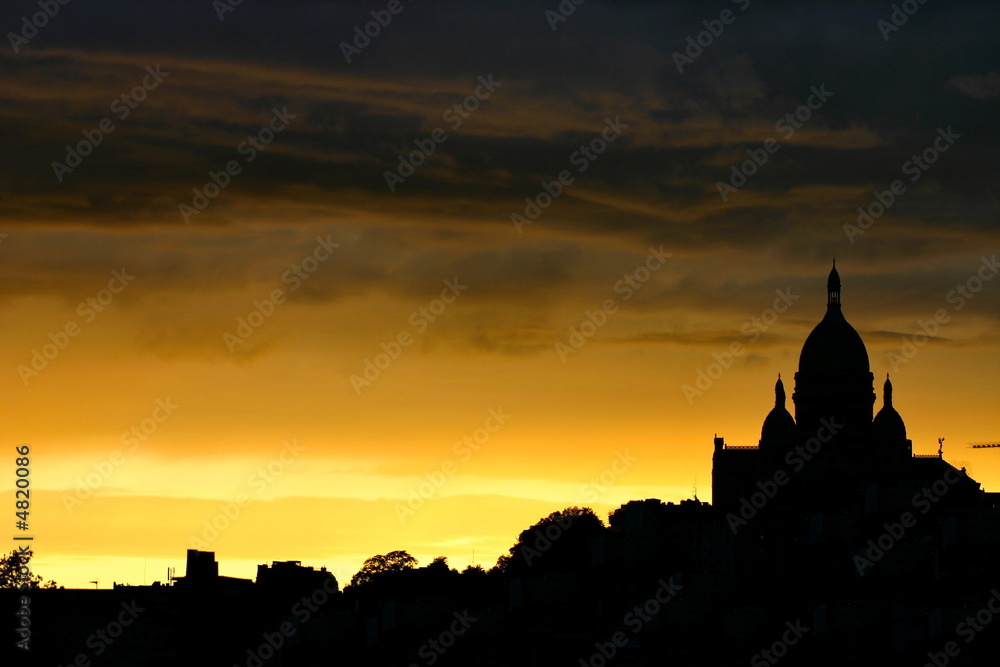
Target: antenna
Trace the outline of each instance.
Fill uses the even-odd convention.
[[[938,452],[938,454],[939,458],[943,457],[943,444],[946,438],[942,437],[941,436],[938,440],[939,447]]]
[[[970,447],[975,449],[994,448],[1000,448],[1000,442],[977,442],[975,443],[968,443]]]
[[[96,581],[91,581],[87,583],[91,583],[95,585],[95,590],[97,589],[98,585],[98,581],[94,580]]]

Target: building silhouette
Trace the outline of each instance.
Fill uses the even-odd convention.
[[[790,481],[768,504],[783,508],[796,507],[802,511],[841,510],[861,502],[869,506],[878,502],[879,495],[915,492],[942,479],[949,485],[949,503],[959,501],[966,506],[995,505],[1000,494],[985,494],[964,469],[958,470],[939,455],[913,455],[903,419],[893,405],[893,386],[887,373],[883,388],[883,406],[873,417],[873,409],[876,399],[868,354],[862,338],[846,319],[842,310],[840,277],[835,265],[828,278],[826,314],[805,340],[801,352],[792,399],[795,417],[788,412],[785,388],[780,374],[775,386],[775,406],[765,417],[757,446],[731,446],[716,436],[713,460],[713,506],[728,512],[739,506],[742,500],[762,491],[757,484],[785,471]]]

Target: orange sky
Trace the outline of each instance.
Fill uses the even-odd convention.
[[[0,190],[0,301],[4,310],[0,432],[11,451],[0,486],[13,497],[13,445],[30,444],[35,572],[69,587],[160,581],[194,547],[216,551],[222,574],[253,577],[257,563],[291,559],[331,569],[343,586],[368,555],[406,548],[423,563],[444,554],[454,567],[492,563],[540,516],[576,504],[604,515],[632,498],[711,499],[712,437],[755,445],[780,371],[790,392],[802,342],[823,314],[830,257],[838,257],[845,315],[866,341],[879,396],[886,371],[916,453],[932,454],[945,436],[945,455],[993,492],[1000,487],[1000,449],[972,450],[968,443],[996,440],[1000,428],[996,232],[994,92],[988,72],[952,54],[936,69],[912,73],[914,88],[885,108],[863,95],[865,63],[847,61],[841,74],[810,60],[807,72],[790,72],[747,33],[737,33],[680,77],[669,54],[701,15],[675,15],[669,36],[647,34],[648,7],[611,9],[597,2],[553,36],[542,21],[535,60],[505,51],[453,40],[445,57],[402,49],[459,19],[427,8],[353,64],[320,65],[313,55],[319,37],[296,27],[338,10],[303,2],[302,14],[267,18],[268,9],[243,7],[222,25],[193,26],[192,31],[264,31],[304,37],[274,58],[264,58],[227,32],[221,45],[168,31],[139,46],[50,32],[16,56],[0,54],[1,114],[14,132]],[[838,93],[726,202],[715,184],[775,131],[775,120],[796,109],[823,80]],[[171,74],[61,184],[50,164],[111,113],[110,103],[158,64]],[[865,233],[850,239],[844,228],[902,173],[901,166],[951,124],[964,135]],[[503,84],[393,193],[383,174],[444,122],[441,111],[475,93],[478,77],[492,73]],[[242,164],[232,183],[186,225],[178,209],[231,159]],[[565,169],[575,181],[521,233],[509,219]],[[277,108],[295,116],[250,163],[237,147],[268,124]],[[579,173],[572,157],[617,117],[629,126]],[[699,396],[684,392],[736,343],[741,351]],[[930,47],[931,34],[914,25],[908,46],[886,45],[885,63],[905,62],[906,49]],[[852,50],[830,37],[810,46],[848,59]],[[943,323],[925,346],[919,326],[941,311]],[[906,339],[920,344],[912,358],[898,361]],[[585,49],[583,35],[604,35],[609,43]],[[871,52],[884,47],[877,33],[862,40]],[[67,6],[62,21],[91,21]]]

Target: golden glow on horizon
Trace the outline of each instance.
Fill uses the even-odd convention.
[[[109,312],[110,341],[97,338],[70,349],[27,388],[34,396],[12,394],[8,433],[26,433],[33,427],[36,544],[38,573],[72,587],[85,587],[90,580],[139,582],[137,560],[145,557],[182,568],[184,552],[223,505],[244,493],[253,499],[234,526],[204,548],[217,551],[223,573],[252,578],[254,562],[295,559],[332,568],[343,586],[366,556],[404,547],[423,561],[446,554],[454,567],[466,564],[474,546],[478,561],[488,566],[513,543],[518,532],[550,512],[572,505],[592,506],[604,516],[626,500],[653,497],[675,501],[690,496],[696,483],[700,499],[711,500],[711,438],[716,432],[732,444],[756,444],[761,421],[773,403],[773,374],[782,370],[790,393],[798,349],[767,349],[767,360],[737,364],[689,406],[680,389],[725,346],[609,345],[595,338],[564,366],[554,353],[507,358],[436,349],[405,354],[359,397],[345,380],[362,362],[328,358],[319,351],[299,377],[280,379],[302,354],[278,350],[275,359],[234,366],[194,361],[142,359],[151,376],[171,378],[170,392],[161,381],[104,383],[129,374],[102,367],[82,377],[76,367],[97,355],[127,355],[115,364],[128,369],[128,349],[116,341]],[[963,443],[985,439],[997,428],[980,350],[929,349],[894,375],[895,404],[905,419],[916,453],[935,453],[937,436],[946,436],[946,459],[964,466],[990,491],[1000,485],[1000,462],[991,450],[967,450]],[[162,394],[181,406],[133,452],[126,451],[121,434],[150,414]],[[510,417],[468,460],[456,453],[462,440],[484,424],[492,407]],[[449,461],[457,470],[401,523],[397,507]],[[89,474],[92,480],[116,449],[125,460],[80,505],[66,500]],[[620,450],[637,459],[598,499],[584,487],[610,468]],[[279,460],[283,442],[294,439],[303,450],[264,485],[268,463]],[[23,408],[40,402],[67,405],[63,418],[43,420]],[[876,375],[881,376],[881,345],[868,345]],[[785,321],[777,326],[793,336],[804,328]],[[23,361],[6,352],[8,368]],[[323,375],[323,368],[340,368],[339,376]],[[943,385],[950,389],[942,394],[929,389]]]

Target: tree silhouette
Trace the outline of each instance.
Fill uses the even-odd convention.
[[[0,557],[0,589],[9,589],[16,588],[25,583],[31,588],[57,588],[56,581],[50,580],[43,585],[43,578],[39,575],[30,574],[24,578],[21,572],[23,567],[27,567],[33,555],[32,550],[25,553],[14,550],[7,556]]]
[[[395,573],[414,569],[417,563],[416,559],[404,550],[396,550],[383,555],[376,555],[369,558],[364,562],[361,569],[352,577],[350,586],[358,586],[372,582],[380,575],[388,573]]]
[[[490,574],[506,574],[510,572],[511,568],[510,564],[512,559],[511,554],[504,554],[499,556],[496,563],[488,572]]]
[[[426,566],[427,570],[438,573],[447,573],[451,572],[447,562],[447,557],[443,556],[440,556],[433,559],[433,560],[430,564]]]
[[[510,575],[523,575],[528,573],[583,572],[590,568],[590,541],[601,534],[605,529],[603,522],[590,508],[582,508],[573,506],[550,514],[519,534],[517,543],[511,547],[509,556],[501,556],[495,569]]]

